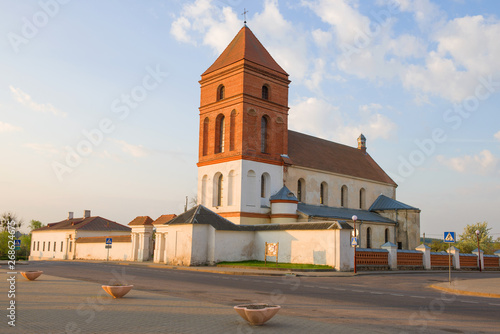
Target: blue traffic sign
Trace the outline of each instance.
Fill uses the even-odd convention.
[[[357,244],[357,239],[356,237],[352,237],[351,240],[351,246],[357,246],[358,242]]]
[[[111,245],[112,243],[112,238],[106,238],[106,243],[105,241],[106,245]]]
[[[15,249],[18,250],[20,249],[21,244],[21,240],[19,239],[15,239],[14,241]]]
[[[447,243],[455,243],[456,241],[455,236],[455,232],[444,232],[444,242]]]

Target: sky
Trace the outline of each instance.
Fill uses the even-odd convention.
[[[499,207],[500,203],[500,7],[496,1],[424,0],[388,0],[366,1],[344,0],[172,0],[168,1],[96,0],[0,0],[0,153],[3,158],[0,168],[0,212],[13,211],[27,225],[32,218],[47,224],[65,219],[70,210],[79,218],[85,210],[125,225],[138,215],[147,215],[155,219],[163,214],[182,213],[186,197],[196,197],[197,175],[200,76],[215,60],[242,27],[245,9],[248,26],[276,60],[290,75],[289,108],[289,128],[294,130],[355,147],[360,132],[366,136],[368,152],[398,184],[397,200],[421,209],[421,231],[428,237],[442,238],[444,231],[462,232],[466,224],[487,221],[494,238],[500,237]]]

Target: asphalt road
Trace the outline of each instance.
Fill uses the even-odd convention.
[[[381,273],[348,277],[294,277],[238,276],[188,271],[97,263],[44,261],[30,263],[30,270],[36,269],[41,270],[50,275],[107,284],[119,281],[133,284],[135,289],[227,305],[234,305],[250,302],[262,302],[282,305],[281,313],[329,323],[366,325],[378,330],[383,329],[393,333],[429,333],[438,332],[461,333],[500,333],[500,299],[456,295],[444,293],[427,287],[432,283],[448,281],[448,273],[425,273],[401,274]],[[500,273],[488,273],[467,272],[452,274],[456,279],[474,279],[500,277]]]

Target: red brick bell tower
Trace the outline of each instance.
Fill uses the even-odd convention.
[[[277,165],[282,165],[281,154],[287,154],[288,116],[288,91],[289,85],[288,74],[280,67],[247,26],[245,25],[215,62],[202,74],[201,81],[199,156],[198,167],[238,160],[248,160]]]

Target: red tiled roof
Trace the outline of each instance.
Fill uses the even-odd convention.
[[[129,226],[136,225],[152,225],[153,221],[149,216],[138,216],[128,224]]]
[[[318,138],[289,130],[288,133],[288,153],[293,165],[311,168],[376,181],[398,186],[371,157],[370,155],[359,149]]]
[[[247,26],[244,26],[213,64],[202,74],[202,76],[232,64],[243,59],[266,67],[272,70],[279,72],[288,76],[288,74],[281,68]]]
[[[176,217],[178,216],[174,214],[168,214],[166,215],[162,215],[153,222],[154,225],[165,224],[167,223]]]
[[[119,236],[108,236],[88,237],[81,237],[76,239],[77,244],[78,243],[100,243],[105,244],[106,238],[112,238],[112,242],[115,243],[127,242],[131,242],[131,235],[121,235]]]
[[[69,219],[59,222],[55,223],[51,223],[44,227],[34,230],[34,231],[57,230],[72,230],[74,229],[90,231],[130,231],[129,227],[125,226],[109,220],[98,216],[94,217],[82,218]]]

